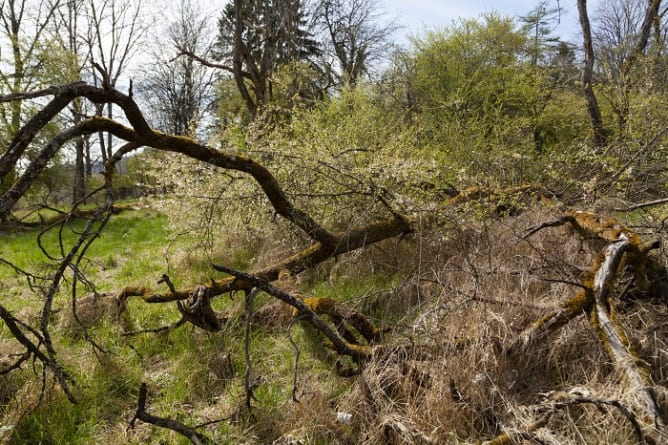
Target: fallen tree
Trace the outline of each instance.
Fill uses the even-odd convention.
[[[250,295],[259,289],[294,308],[293,315],[312,324],[328,341],[336,354],[349,356],[361,364],[382,355],[404,375],[410,376],[421,391],[433,377],[411,361],[408,348],[428,350],[420,345],[382,347],[380,329],[361,313],[333,299],[301,295],[273,284],[285,272],[294,276],[332,258],[379,242],[412,233],[415,222],[391,208],[381,196],[363,195],[369,201],[378,200],[386,210],[385,218],[345,230],[329,229],[306,211],[295,206],[277,180],[265,166],[251,158],[230,154],[186,138],[165,134],[150,128],[132,98],[112,88],[97,88],[79,82],[35,92],[6,96],[1,101],[52,96],[51,100],[22,127],[0,159],[0,178],[4,179],[26,152],[44,126],[75,98],[84,98],[96,103],[114,103],[124,111],[130,125],[95,116],[61,132],[37,152],[19,178],[0,197],[0,217],[9,221],[13,209],[51,159],[69,139],[83,134],[106,131],[126,141],[105,166],[104,185],[94,192],[104,194],[104,205],[93,211],[79,211],[76,206],[69,215],[87,216],[86,226],[70,249],[62,252],[62,258],[52,258],[57,264],[57,270],[39,291],[44,298],[38,328],[22,321],[0,304],[0,316],[26,352],[11,367],[17,367],[31,357],[51,372],[71,401],[76,402],[72,378],[56,358],[58,353],[51,340],[50,327],[54,298],[69,270],[75,283],[82,278],[79,265],[86,251],[118,208],[113,203],[114,166],[125,156],[140,147],[148,147],[197,160],[221,171],[240,172],[252,178],[272,209],[308,240],[297,252],[280,257],[270,265],[248,273],[219,264],[215,269],[232,276],[188,284],[178,290],[166,274],[157,283],[166,287],[165,292],[142,286],[125,286],[114,295],[120,312],[127,307],[128,299],[136,297],[147,303],[175,303],[182,318],[171,327],[182,326],[187,323],[208,332],[217,332],[225,328],[225,319],[213,310],[212,299],[240,291]],[[639,432],[638,439],[660,443],[665,440],[665,421],[661,419],[646,368],[630,346],[630,341],[614,310],[615,281],[625,266],[633,269],[635,286],[644,289],[651,285],[647,275],[655,266],[649,253],[658,246],[655,242],[643,242],[640,236],[615,220],[590,213],[573,211],[554,221],[540,225],[529,231],[526,238],[548,227],[568,225],[587,237],[597,237],[608,244],[590,267],[577,293],[559,308],[538,319],[503,348],[506,356],[524,354],[531,347],[581,315],[586,315],[616,368],[626,379],[625,391],[637,401],[628,415],[624,404],[615,405],[610,399],[574,399],[571,404],[553,404],[549,413],[526,428],[500,434],[489,443],[510,443],[517,438],[529,437],[532,430],[542,428],[553,413],[572,405],[615,406]],[[446,203],[439,211],[476,201],[496,204],[491,213],[502,214],[515,213],[514,204],[525,196],[552,196],[533,184],[511,189],[487,190],[477,187],[466,190]],[[167,422],[166,418],[148,415],[145,410],[146,387],[140,391],[136,419],[173,429],[195,440],[206,440],[184,424]],[[246,381],[247,405],[253,396],[250,382]],[[386,429],[400,429],[400,423],[386,421]],[[64,226],[68,215],[58,215],[57,224]],[[253,310],[247,309],[247,324]],[[143,332],[163,332],[161,328]],[[466,347],[464,340],[456,346]],[[76,298],[72,295],[74,313]]]
[[[39,329],[34,330],[24,323],[16,323],[13,314],[1,306],[0,317],[9,325],[15,327],[14,335],[33,356],[56,374],[61,385],[71,400],[76,400],[67,387],[67,375],[57,363],[49,328],[54,298],[68,269],[72,271],[75,282],[83,278],[78,266],[85,253],[111,216],[120,209],[114,205],[113,183],[116,164],[125,156],[141,147],[147,147],[191,158],[219,169],[240,172],[254,180],[275,213],[300,230],[312,241],[311,245],[244,279],[235,278],[214,280],[177,291],[168,278],[161,280],[170,291],[162,293],[141,287],[126,287],[117,293],[118,306],[123,308],[128,297],[139,296],[147,303],[178,302],[178,307],[186,321],[206,330],[214,331],[220,328],[220,323],[210,306],[210,298],[241,290],[249,291],[258,284],[257,280],[264,282],[276,280],[280,271],[285,270],[297,274],[325,260],[383,240],[412,232],[409,220],[388,208],[390,215],[385,219],[344,231],[328,230],[305,211],[294,206],[274,175],[258,161],[204,145],[190,138],[166,134],[151,128],[133,98],[109,86],[109,82],[103,82],[103,87],[95,87],[80,81],[37,91],[13,94],[0,97],[2,103],[51,97],[17,132],[0,158],[0,182],[10,178],[18,162],[24,159],[29,148],[34,148],[35,153],[21,174],[0,196],[0,221],[13,221],[12,210],[67,142],[80,136],[102,132],[108,133],[126,142],[107,162],[104,173],[104,185],[92,193],[104,193],[104,205],[92,211],[81,211],[75,206],[70,213],[57,215],[50,223],[63,226],[69,218],[85,215],[89,218],[86,227],[73,247],[60,258],[51,258],[59,264],[45,294]],[[97,105],[114,104],[122,110],[129,125],[102,116],[93,116],[59,132],[42,147],[33,147],[36,136],[75,100],[88,100]],[[360,356],[357,346],[339,342],[335,331],[331,339],[340,352]],[[310,312],[317,324],[318,316],[302,302],[298,310]]]
[[[530,230],[525,236],[526,239],[544,228],[568,224],[582,236],[596,237],[607,243],[594,260],[581,285],[581,290],[554,311],[538,319],[517,336],[505,349],[506,355],[513,356],[524,353],[533,344],[551,335],[577,317],[586,316],[618,373],[624,377],[625,384],[623,390],[634,403],[635,413],[632,419],[637,426],[640,443],[664,444],[668,438],[668,429],[658,407],[649,371],[633,347],[630,338],[615,311],[616,281],[626,266],[633,270],[635,286],[647,290],[651,284],[647,274],[647,269],[656,269],[655,259],[648,255],[650,251],[659,247],[658,241],[643,242],[640,236],[615,219],[588,212],[572,211],[556,220],[542,224]],[[485,444],[497,445],[514,443],[518,434],[503,433]],[[539,420],[525,430],[528,434],[544,425],[545,421]]]

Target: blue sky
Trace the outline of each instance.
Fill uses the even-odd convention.
[[[446,27],[459,17],[474,18],[487,11],[496,11],[504,15],[513,17],[526,14],[537,6],[540,0],[413,0],[384,0],[380,3],[386,8],[387,17],[396,17],[399,24],[405,28],[397,33],[397,37],[406,40],[402,37],[409,35],[421,35],[425,30]],[[557,27],[554,34],[565,40],[576,41],[580,40],[576,0],[560,0],[559,3],[564,11],[562,15],[561,22]],[[601,0],[588,0],[588,10],[591,18]],[[556,6],[558,0],[550,0],[550,5]]]

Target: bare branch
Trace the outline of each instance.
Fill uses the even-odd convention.
[[[144,422],[172,430],[185,437],[196,445],[214,444],[211,439],[178,421],[167,418],[160,417],[152,415],[146,412],[147,387],[146,383],[142,383],[139,394],[137,409],[135,414],[130,423],[130,428],[133,428],[136,420],[138,419]]]
[[[370,348],[363,346],[350,344],[342,338],[336,331],[332,329],[312,310],[303,301],[288,293],[270,284],[266,281],[256,276],[233,270],[224,266],[214,265],[215,269],[229,274],[240,280],[250,283],[250,285],[256,287],[277,298],[295,308],[299,311],[299,315],[310,321],[321,332],[331,341],[336,351],[341,354],[353,356],[353,358],[360,359],[366,357],[371,353]]]

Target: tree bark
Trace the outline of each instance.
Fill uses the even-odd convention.
[[[548,223],[531,230],[529,234],[535,233],[542,228],[551,227],[568,223],[584,235],[593,235],[609,242],[596,258],[582,283],[583,290],[563,304],[561,309],[539,319],[522,332],[505,350],[510,354],[516,354],[524,351],[531,341],[551,334],[574,318],[581,314],[588,314],[591,325],[598,334],[601,343],[618,372],[626,380],[623,390],[635,404],[640,417],[639,421],[643,435],[653,443],[666,443],[668,432],[662,419],[652,390],[649,371],[632,348],[628,336],[615,311],[612,299],[615,282],[619,273],[627,266],[631,266],[636,274],[636,284],[643,286],[645,264],[648,260],[647,255],[650,250],[659,246],[656,242],[643,243],[640,236],[613,218],[608,218],[588,212],[573,211],[554,222]],[[506,434],[499,436],[488,444],[510,443]]]
[[[587,109],[591,126],[593,131],[593,142],[596,147],[604,147],[607,143],[607,139],[603,125],[602,117],[595,93],[593,89],[593,70],[595,58],[590,24],[587,11],[586,0],[578,0],[577,3],[580,23],[583,35],[584,65],[582,75],[582,83],[583,91],[587,104]]]

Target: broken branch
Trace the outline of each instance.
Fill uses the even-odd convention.
[[[205,445],[214,444],[210,438],[175,420],[152,415],[146,412],[147,387],[146,383],[142,383],[139,394],[137,410],[130,423],[130,428],[133,428],[136,420],[138,419],[144,422],[172,430],[182,435],[191,441],[194,445]]]

